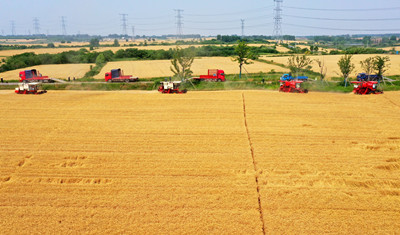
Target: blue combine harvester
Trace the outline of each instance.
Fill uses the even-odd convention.
[[[293,76],[289,73],[290,74],[283,74],[283,75],[280,79],[281,81],[285,81],[298,80],[306,81],[309,79],[307,78],[309,77],[305,76],[291,77]]]

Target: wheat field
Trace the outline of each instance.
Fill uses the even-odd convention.
[[[89,51],[91,49],[88,47],[79,47],[75,48],[39,48],[31,49],[9,50],[0,50],[0,57],[7,57],[15,55],[24,53],[31,52],[38,54],[55,54],[70,51],[78,51],[83,48]],[[136,46],[106,47],[102,47],[96,48],[92,51],[100,52],[107,51],[105,50],[110,50],[114,52],[114,53],[119,50],[125,50],[130,48],[134,48],[142,50],[167,50],[176,48],[176,46],[160,45],[150,45],[148,46]],[[200,47],[202,45],[181,45],[180,48],[196,47]]]
[[[4,125],[0,125],[0,214],[1,218],[0,231],[6,234],[80,233],[167,234],[264,234],[280,234],[363,233],[396,234],[400,229],[400,128],[398,124],[400,113],[400,92],[391,92],[374,96],[358,96],[351,94],[318,93],[298,94],[258,91],[192,92],[182,95],[165,95],[154,92],[133,91],[95,92],[51,91],[41,96],[16,95],[9,91],[0,91],[0,120]]]
[[[112,69],[121,68],[125,74],[136,76],[140,78],[165,77],[174,76],[170,69],[171,65],[171,60],[148,60],[146,61],[129,61],[109,62],[101,71],[95,78],[100,79],[104,79],[104,74]],[[196,58],[193,63],[191,68],[194,75],[200,75],[207,74],[208,69],[218,68],[224,70],[226,74],[239,74],[239,67],[238,63],[233,61],[230,57],[205,57],[203,58]],[[247,72],[249,73],[268,72],[272,70],[286,72],[289,70],[281,67],[260,62],[254,61],[254,63],[249,65],[244,65],[243,73]]]
[[[343,55],[327,55],[321,56],[309,56],[309,58],[313,60],[318,59],[325,62],[325,66],[327,67],[327,78],[336,77],[340,77],[340,70],[337,64],[339,60]],[[400,74],[400,55],[379,55],[380,56],[388,56],[390,59],[389,64],[389,68],[385,75],[396,75]],[[360,61],[364,60],[369,57],[373,57],[378,56],[375,54],[371,54],[367,55],[352,55],[352,62],[356,67],[350,77],[356,77],[357,73],[365,72],[361,68]],[[271,60],[275,62],[287,65],[288,57],[275,57],[263,56],[260,58],[267,60]],[[312,64],[312,71],[318,72],[320,67],[314,62]]]
[[[69,76],[72,80],[73,77],[78,78],[82,78],[86,72],[90,71],[90,66],[94,66],[94,64],[63,64],[61,65],[41,65],[14,70],[9,71],[1,73],[0,72],[0,76],[5,80],[19,80],[19,72],[25,70],[33,69],[37,69],[43,76],[49,76],[49,78],[67,79]]]

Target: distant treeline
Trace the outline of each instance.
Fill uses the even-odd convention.
[[[91,52],[83,48],[78,51],[69,51],[56,54],[45,54],[25,53],[9,57],[4,60],[4,64],[0,66],[0,72],[44,64],[60,64],[83,63],[95,63],[101,60],[101,63],[116,60],[126,59],[149,60],[161,60],[172,59],[173,55],[173,49],[165,50],[140,50],[136,48],[121,49],[114,53],[110,50],[102,52]],[[205,46],[201,47],[190,47],[183,50],[191,50],[198,57],[227,56],[233,56],[235,53],[233,46]],[[253,54],[272,53],[279,53],[276,49],[264,46],[258,47],[251,47]]]

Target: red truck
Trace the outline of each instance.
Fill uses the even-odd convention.
[[[114,69],[109,72],[105,73],[105,81],[108,82],[134,82],[138,80],[138,77],[134,77],[131,75],[123,75],[123,71],[120,69]]]
[[[208,81],[213,81],[224,82],[225,80],[225,75],[224,70],[214,69],[209,69],[208,71],[208,75],[201,75],[200,77],[196,77],[192,78],[195,80],[199,80],[199,81],[203,80]]]
[[[28,81],[29,82],[52,82],[54,81],[47,76],[43,76],[35,69],[30,69],[32,70],[27,70],[19,72],[20,82]]]

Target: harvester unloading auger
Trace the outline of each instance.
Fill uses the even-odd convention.
[[[158,89],[158,91],[162,93],[177,94],[187,93],[187,91],[186,89],[182,90],[179,89],[181,82],[182,81],[163,81],[162,80],[161,85]]]

